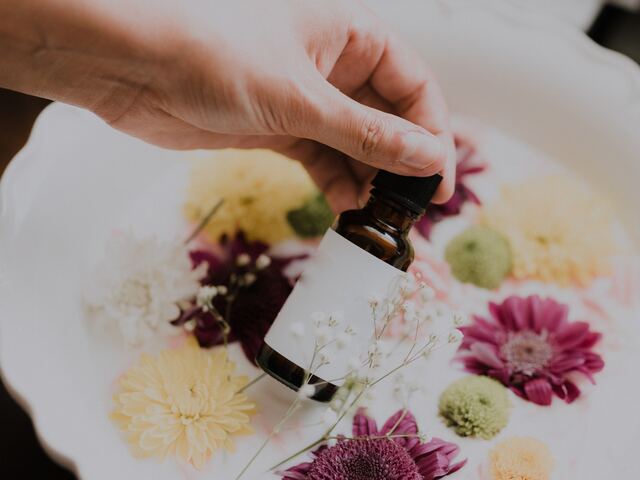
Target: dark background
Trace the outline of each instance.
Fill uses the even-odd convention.
[[[28,416],[9,395],[4,386],[0,382],[0,477],[5,478],[19,477],[25,479],[74,480],[75,476],[49,459],[40,446],[35,436],[31,422]],[[38,114],[49,102],[45,100],[0,89],[0,174],[11,159],[27,141],[33,123]],[[605,7],[589,32],[590,36],[603,45],[626,54],[640,62],[640,12],[634,14],[612,7]]]

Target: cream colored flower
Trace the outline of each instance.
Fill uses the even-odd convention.
[[[586,284],[595,277],[608,272],[609,258],[616,248],[611,227],[612,213],[605,201],[584,185],[567,176],[551,176],[535,179],[523,184],[504,188],[500,199],[492,205],[486,207],[483,212],[483,223],[503,233],[509,240],[513,255],[513,275],[517,278],[532,278],[564,285],[573,283]]]
[[[157,356],[143,354],[139,363],[134,366],[119,380],[117,393],[113,397],[116,405],[111,417],[125,434],[135,454],[144,457],[174,455],[198,468],[202,467],[217,449],[234,450],[234,436],[253,433],[249,423],[256,406],[242,393],[236,393],[248,382],[245,376],[233,376],[235,365],[228,360],[226,349],[202,350],[191,337],[181,348],[163,351]]]
[[[492,480],[549,480],[554,464],[554,460],[548,447],[542,442],[536,439],[527,437],[514,437],[497,444],[490,454],[490,471]]]
[[[258,240],[271,244],[295,236],[286,218],[286,213],[303,205],[316,191],[313,183],[302,166],[296,162],[269,150],[236,150],[230,149],[216,153],[215,157],[197,161],[194,167],[184,206],[185,215],[190,221],[197,223],[206,215],[207,211],[221,199],[225,201],[204,229],[204,233],[210,241],[217,242],[222,234],[233,236],[238,229],[242,229],[250,240]]]

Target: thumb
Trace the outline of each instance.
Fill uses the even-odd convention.
[[[326,82],[319,102],[315,103],[312,121],[297,124],[301,131],[291,132],[297,136],[311,139],[340,151],[352,158],[374,167],[409,176],[429,176],[441,171],[445,165],[447,157],[447,148],[438,137],[419,126],[397,116],[364,105],[350,98]]]

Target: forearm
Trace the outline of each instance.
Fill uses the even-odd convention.
[[[49,0],[3,0],[0,4],[0,86],[19,91],[81,106],[97,112],[111,109],[113,102],[127,103],[157,75],[158,56],[157,43],[150,38],[157,31],[149,29],[148,8],[145,14],[145,22],[140,22],[132,2],[122,3],[115,1]]]

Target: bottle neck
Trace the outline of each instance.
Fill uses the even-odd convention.
[[[371,196],[363,209],[368,215],[396,231],[406,235],[411,228],[420,217],[421,215],[403,205],[381,190],[374,188],[371,192]]]

